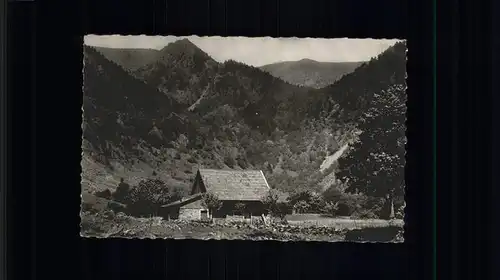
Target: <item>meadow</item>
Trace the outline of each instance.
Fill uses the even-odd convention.
[[[165,220],[160,217],[140,218],[129,216],[122,213],[116,214],[112,211],[86,211],[81,213],[81,235],[85,237],[116,238],[157,238],[176,239],[261,240],[296,241],[320,241],[327,242],[344,241],[399,242],[403,240],[403,228],[402,221],[362,221],[337,218],[313,220],[295,216],[291,221],[285,220],[281,221],[273,220],[269,223],[251,223],[231,221],[203,222],[197,221]]]

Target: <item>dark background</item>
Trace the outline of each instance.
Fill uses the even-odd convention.
[[[500,39],[498,35],[492,37],[492,48],[491,52],[492,58],[491,77],[492,92],[493,102],[491,102],[492,116],[492,132],[493,130],[492,144],[500,142],[500,126],[499,122],[500,118],[500,114],[499,110],[495,110],[495,104],[500,104],[500,87],[498,78],[500,74],[498,65],[500,64],[500,58],[498,50],[500,50]],[[500,189],[497,187],[500,186],[500,179],[498,176],[498,172],[493,172],[492,180],[493,192],[490,201],[492,208],[490,220],[489,222],[492,226],[492,243],[491,258],[492,276],[500,277],[500,265],[496,265],[500,263],[500,239],[494,237],[500,236],[500,220],[495,213],[500,213],[500,204],[496,202],[495,197],[500,197]],[[492,15],[492,34],[500,34],[500,21],[498,16],[494,16],[500,9],[500,3],[492,1],[492,7],[490,15]],[[492,166],[491,170],[500,170],[500,150],[498,146],[492,145]]]
[[[492,209],[488,207],[491,200],[492,119],[491,110],[491,26],[489,1],[437,1],[437,37],[433,29],[433,1],[277,1],[194,1],[58,1],[10,2],[9,10],[8,65],[9,161],[7,199],[8,214],[7,259],[10,277],[21,279],[38,277],[100,279],[148,278],[181,279],[420,279],[433,279],[433,260],[437,260],[437,277],[447,279],[489,279],[491,261],[487,259],[492,238],[490,228]],[[82,34],[136,34],[301,37],[408,38],[408,88],[407,210],[405,244],[304,243],[217,241],[175,241],[167,240],[83,239],[79,237],[80,167]],[[437,231],[433,230],[433,131],[437,131]],[[433,72],[437,68],[437,128],[433,127]],[[433,247],[433,232],[437,232],[437,256]],[[437,61],[434,68],[433,52],[435,45]]]

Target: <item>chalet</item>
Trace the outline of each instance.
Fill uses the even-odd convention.
[[[196,174],[194,182],[189,196],[182,199],[161,207],[162,217],[169,219],[194,220],[201,220],[211,218],[227,218],[231,216],[242,216],[249,218],[266,214],[262,200],[269,192],[270,188],[262,171],[258,170],[226,170],[200,169]],[[203,194],[208,192],[213,194],[223,203],[220,208],[211,213],[203,203]]]

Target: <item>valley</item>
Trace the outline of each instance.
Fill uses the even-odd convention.
[[[218,62],[186,38],[169,44],[160,50],[114,49],[84,46],[84,55],[82,192],[91,193],[107,189],[114,191],[122,178],[132,186],[147,178],[158,178],[181,195],[188,195],[197,170],[203,168],[244,170],[249,169],[262,170],[270,186],[284,193],[293,194],[302,191],[309,191],[321,195],[336,190],[344,194],[350,188],[337,176],[342,158],[347,158],[366,129],[363,124],[368,114],[379,114],[371,109],[373,98],[391,88],[400,92],[398,85],[405,85],[405,43],[398,43],[370,61],[361,63],[327,64],[306,60],[285,64],[256,67],[232,60]],[[304,78],[297,69],[314,74]]]

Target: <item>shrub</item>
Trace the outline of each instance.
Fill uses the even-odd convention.
[[[301,153],[301,149],[300,148],[297,144],[293,143],[289,143],[290,151],[294,154],[299,154]]]
[[[315,194],[307,189],[305,190],[300,190],[293,193],[288,197],[288,202],[293,205],[295,210],[302,213],[308,212],[309,213],[320,213],[324,212],[324,208],[326,205],[325,201],[322,196]]]
[[[336,186],[332,185],[324,192],[323,193],[323,197],[325,201],[332,202],[336,202],[340,200],[342,196],[342,193]]]
[[[325,151],[320,151],[319,153],[318,151],[318,156],[317,158],[321,160],[325,160],[324,159],[327,155]]]
[[[399,207],[398,208],[398,209],[395,214],[395,218],[399,219],[403,219],[404,218],[405,210],[405,206],[404,204]]]
[[[156,176],[157,174],[155,170],[153,170],[152,175],[152,176]]]
[[[344,202],[338,202],[336,205],[335,213],[334,214],[338,216],[350,216],[355,210],[355,206],[354,206],[351,204]]]
[[[310,209],[310,205],[306,202],[308,201],[301,200],[297,202],[296,202],[293,207],[296,212],[301,213],[305,213]]]
[[[123,203],[127,204],[129,201],[128,202],[128,197],[130,189],[130,185],[126,183],[122,181],[118,186],[116,190],[112,195],[113,200]]]
[[[219,210],[222,206],[222,202],[215,194],[208,192],[209,193],[204,193],[202,199],[202,204],[209,209],[210,213],[213,214],[213,212]]]
[[[184,153],[188,153],[189,151],[186,146],[182,145],[180,145],[178,149],[179,152]]]
[[[237,164],[243,169],[249,168],[248,167],[248,165],[245,159],[241,157],[240,156],[237,160]]]
[[[243,215],[245,214],[246,209],[246,205],[243,203],[239,202],[235,204],[235,210],[239,212]]]
[[[156,214],[160,206],[168,203],[172,201],[173,197],[165,183],[161,180],[157,179],[148,179],[140,182],[138,186],[132,189],[131,190],[128,196],[128,200],[130,201],[130,209],[132,214],[140,216],[147,216]]]
[[[271,189],[268,193],[267,195],[262,198],[262,202],[265,208],[270,215],[274,217],[279,217],[277,218],[283,219],[286,215],[288,208],[288,203],[282,202],[279,201],[279,192],[274,189]]]
[[[235,159],[229,156],[225,156],[227,157],[224,157],[224,163],[231,168],[233,168],[235,166],[236,162],[237,161],[233,160]]]

